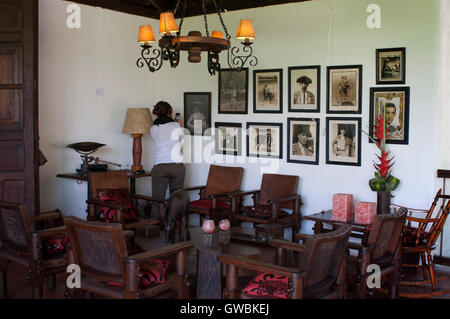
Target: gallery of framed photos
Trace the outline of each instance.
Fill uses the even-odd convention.
[[[367,137],[371,144],[376,140],[373,131],[373,126],[379,114],[384,114],[390,134],[387,144],[408,144],[409,130],[409,109],[410,87],[406,86],[406,48],[379,48],[374,52],[376,80],[370,81],[377,84],[367,92],[363,91],[364,65],[340,65],[326,66],[325,83],[321,81],[322,65],[290,66],[286,69],[255,69],[250,77],[248,67],[239,72],[228,69],[221,70],[218,79],[218,114],[226,114],[230,120],[234,114],[237,121],[217,122],[211,126],[211,93],[185,93],[185,113],[188,118],[185,123],[193,135],[193,117],[202,121],[202,131],[215,127],[215,149],[217,154],[236,156],[258,157],[282,159],[286,156],[286,162],[310,165],[320,165],[320,151],[325,152],[325,163],[331,165],[340,165],[361,166],[362,158],[361,139]],[[363,99],[370,99],[368,122],[363,123],[362,114]],[[283,103],[283,72],[287,72],[287,103]],[[256,115],[271,114],[271,121],[255,122]],[[249,114],[249,95],[253,97],[253,115]],[[325,105],[321,105],[321,89],[326,91]],[[320,137],[321,132],[325,133],[325,144],[321,146]],[[252,92],[249,92],[249,79],[253,79]],[[322,114],[326,114],[325,121],[318,116]],[[287,109],[289,115],[283,114],[283,109]],[[288,154],[283,154],[284,148]],[[395,84],[404,86],[390,86]]]

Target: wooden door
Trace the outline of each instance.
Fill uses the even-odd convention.
[[[37,63],[37,35],[38,5],[36,0],[0,0],[0,200],[15,203],[26,203],[31,215],[39,214],[38,170],[37,159],[38,149]]]

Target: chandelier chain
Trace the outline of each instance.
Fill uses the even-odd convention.
[[[204,20],[205,24],[206,36],[209,37],[210,35],[209,36],[208,24],[207,20],[205,4],[205,0],[202,1],[202,5]]]
[[[213,0],[214,5],[216,10],[219,17],[219,19],[224,30],[226,35],[227,40],[230,40],[231,38],[231,36],[229,34],[225,24],[221,15],[220,11],[217,6],[216,1],[217,0]]]

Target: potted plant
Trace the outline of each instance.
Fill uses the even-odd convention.
[[[377,214],[384,214],[389,213],[389,209],[391,194],[391,192],[397,188],[400,182],[401,181],[391,174],[392,167],[394,164],[393,160],[394,156],[391,157],[390,150],[387,150],[386,145],[386,140],[393,134],[387,130],[385,118],[385,106],[383,102],[380,102],[381,110],[376,120],[374,127],[374,133],[376,140],[370,137],[380,151],[380,155],[377,155],[379,162],[374,162],[375,172],[375,177],[369,181],[369,185],[372,190],[377,192]]]

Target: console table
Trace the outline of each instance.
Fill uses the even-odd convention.
[[[91,199],[90,182],[89,184],[88,176],[78,175],[80,174],[74,173],[63,173],[61,174],[57,174],[56,177],[62,178],[71,179],[79,181],[86,181],[88,185],[87,186],[87,199]],[[136,194],[136,190],[135,181],[138,178],[147,177],[151,176],[151,173],[147,171],[145,173],[139,174],[132,173],[130,170],[127,170],[127,175],[129,179],[130,183],[130,192],[132,195]]]

